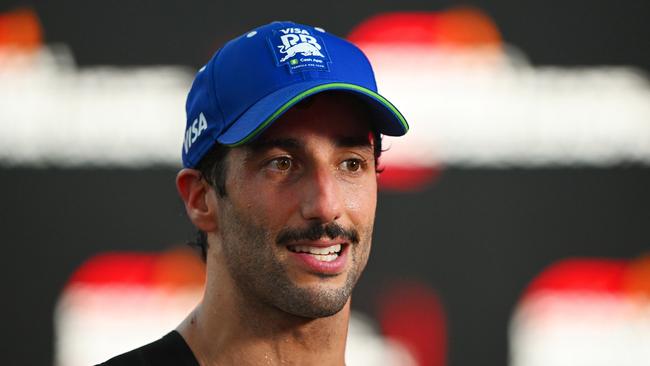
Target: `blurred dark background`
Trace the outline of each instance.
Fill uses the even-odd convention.
[[[70,45],[79,65],[134,65],[173,64],[199,66],[225,41],[253,27],[275,20],[292,20],[309,24],[317,24],[338,35],[345,35],[362,20],[378,13],[390,11],[435,11],[463,5],[475,6],[483,10],[496,22],[506,42],[518,46],[536,65],[635,65],[650,71],[650,25],[647,20],[650,13],[650,3],[643,0],[571,0],[551,3],[540,0],[519,1],[491,0],[477,2],[457,1],[390,0],[330,2],[299,1],[285,2],[259,1],[195,1],[147,0],[85,1],[81,0],[45,1],[2,0],[0,12],[25,5],[35,9],[41,19],[47,43],[64,43]]]
[[[507,327],[515,303],[528,282],[547,265],[566,256],[634,258],[650,249],[650,168],[634,164],[611,167],[523,168],[506,169],[445,167],[436,181],[422,191],[403,193],[381,192],[372,260],[355,294],[353,307],[372,316],[377,310],[374,303],[384,287],[399,279],[417,279],[437,290],[448,316],[449,365],[506,365],[508,360]],[[650,71],[650,1],[483,1],[479,3],[440,1],[256,2],[158,1],[2,1],[0,12],[27,5],[39,15],[47,43],[64,43],[70,46],[79,66],[172,64],[200,67],[221,43],[257,25],[277,19],[288,19],[321,26],[336,34],[346,35],[354,26],[371,15],[384,11],[411,10],[435,11],[462,4],[478,6],[494,19],[505,41],[520,48],[535,65],[632,65]],[[186,241],[194,235],[173,186],[177,167],[161,166],[138,169],[28,167],[0,166],[0,200],[3,210],[0,227],[4,240],[2,276],[6,293],[1,309],[4,316],[3,365],[47,365],[52,363],[53,341],[52,313],[58,296],[69,275],[88,257],[108,250],[160,250]]]

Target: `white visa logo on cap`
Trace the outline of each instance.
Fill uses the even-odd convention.
[[[207,121],[203,113],[201,112],[198,118],[194,119],[193,123],[188,127],[185,134],[184,145],[184,150],[187,155],[189,149],[201,134],[203,131],[207,130]]]

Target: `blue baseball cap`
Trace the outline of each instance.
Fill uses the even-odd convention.
[[[286,21],[271,23],[257,28],[226,43],[197,73],[188,96],[186,105],[187,123],[182,150],[182,159],[184,167],[192,168],[197,166],[203,156],[217,143],[229,146],[239,146],[251,141],[294,105],[304,99],[319,93],[330,90],[344,91],[357,96],[366,103],[372,114],[372,123],[378,132],[385,135],[398,136],[405,134],[409,127],[403,115],[386,99],[377,93],[377,88],[372,67],[363,52],[350,42],[326,32],[321,28]]]

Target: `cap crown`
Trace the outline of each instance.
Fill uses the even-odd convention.
[[[359,88],[365,94],[378,92],[370,63],[362,51],[349,42],[326,32],[322,29],[292,22],[274,22],[257,28],[226,43],[196,75],[186,103],[187,121],[182,154],[184,167],[195,167],[199,160],[216,142],[228,145],[235,145],[254,137],[285,110],[301,98],[321,91],[313,88],[329,85],[321,89]],[[310,94],[303,92],[316,90]]]

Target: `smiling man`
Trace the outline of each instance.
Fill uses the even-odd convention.
[[[184,168],[177,175],[177,187],[190,219],[200,232],[199,241],[207,267],[206,290],[202,302],[176,329],[158,341],[107,361],[109,365],[343,365],[350,310],[351,293],[368,260],[376,206],[378,157],[381,153],[381,134],[398,136],[407,132],[409,126],[396,108],[378,94],[371,65],[361,51],[353,45],[318,28],[289,22],[274,22],[251,31],[227,43],[197,74],[187,100],[187,124],[182,154]]]

